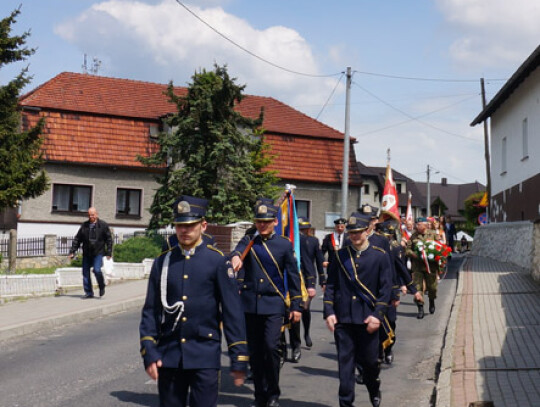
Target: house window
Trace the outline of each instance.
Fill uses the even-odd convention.
[[[305,218],[310,219],[310,203],[309,201],[301,200],[295,200],[296,209],[297,215],[299,218],[301,217]]]
[[[365,195],[369,195],[370,193],[370,186],[369,184],[365,184],[364,187],[364,193]]]
[[[155,141],[158,139],[159,133],[159,126],[156,124],[150,124],[149,127],[149,135],[151,140]]]
[[[117,193],[116,215],[120,216],[141,217],[141,200],[142,192],[140,189],[136,189],[118,188]]]
[[[501,151],[501,175],[506,173],[507,169],[507,138],[503,136],[502,140]]]
[[[399,194],[403,193],[402,192],[402,184],[400,183],[396,183],[396,192]]]
[[[524,160],[528,158],[528,120],[529,119],[525,118],[522,123],[522,159]]]
[[[332,212],[326,212],[325,215],[325,228],[334,228],[334,220],[335,220],[341,217],[341,215],[340,213]]]
[[[53,197],[52,212],[87,212],[91,205],[92,191],[92,187],[88,186],[61,184],[53,184]]]

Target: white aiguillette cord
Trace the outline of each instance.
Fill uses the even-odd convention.
[[[178,314],[173,325],[172,331],[174,331],[182,314],[184,311],[184,305],[183,301],[178,301],[172,305],[167,304],[167,280],[169,263],[171,252],[168,252],[165,257],[162,268],[161,281],[160,280],[161,301],[164,312],[162,316],[162,323],[165,319],[165,313],[169,314],[173,314],[178,312]]]

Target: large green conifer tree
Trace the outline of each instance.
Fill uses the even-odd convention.
[[[161,185],[156,192],[150,211],[152,215],[150,228],[154,229],[169,224],[172,218],[172,203],[181,193],[209,199],[207,217],[211,222],[223,224],[252,218],[252,208],[258,196],[275,197],[279,191],[275,172],[262,170],[272,161],[268,145],[264,144],[260,127],[263,117],[263,111],[256,121],[242,116],[233,109],[244,97],[242,93],[245,87],[237,85],[234,78],[230,78],[225,67],[215,66],[214,71],[201,70],[193,76],[185,97],[175,96],[172,82],[168,88],[168,96],[177,106],[178,112],[166,120],[172,133],[161,133],[157,139],[161,149],[149,158],[138,157],[142,162],[149,166],[167,165],[167,172],[157,180]]]
[[[40,148],[42,143],[40,135],[44,124],[42,119],[36,127],[23,132],[20,131],[21,121],[21,115],[17,107],[18,100],[21,90],[29,83],[31,78],[27,76],[27,69],[23,69],[19,75],[6,84],[0,84],[0,204],[0,211],[7,208],[16,206],[21,199],[33,198],[42,194],[48,187],[48,179],[42,167],[43,162]],[[30,35],[28,31],[19,36],[11,36],[12,25],[16,22],[16,18],[21,9],[16,9],[10,16],[0,20],[0,69],[7,64],[25,60],[36,51],[25,47],[26,39]]]

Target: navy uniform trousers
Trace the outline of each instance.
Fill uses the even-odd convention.
[[[391,297],[392,285],[392,274],[389,256],[384,250],[370,245],[364,250],[360,252],[351,246],[343,248],[337,252],[335,261],[330,264],[326,288],[324,296],[324,318],[334,314],[337,319],[334,334],[338,356],[339,380],[339,407],[352,407],[355,396],[355,367],[357,360],[362,367],[364,375],[364,382],[371,397],[377,396],[380,388],[379,373],[380,369],[378,361],[379,347],[379,333],[375,332],[371,334],[367,333],[364,321],[370,315],[382,320],[385,314]],[[359,290],[358,285],[353,282],[360,280],[367,290]],[[368,300],[364,300],[366,291]]]
[[[327,283],[322,263],[324,259],[320,246],[319,241],[316,237],[300,234],[300,241],[301,269],[305,282],[306,288],[316,288],[317,275],[319,280],[319,285],[323,286]],[[301,344],[300,322],[291,324],[291,328],[289,332],[290,336],[290,341],[292,349],[300,348]],[[311,321],[311,313],[310,309],[311,301],[310,297],[304,305],[302,312],[302,323],[304,327],[305,337],[309,336]]]
[[[240,241],[231,255],[241,255],[249,243],[251,239],[255,239],[252,248],[244,260],[243,267],[238,274],[242,303],[244,308],[249,355],[255,390],[255,400],[260,406],[265,406],[267,402],[278,399],[281,393],[279,386],[280,352],[280,337],[285,315],[290,311],[301,311],[301,289],[298,268],[290,240],[282,236],[273,234],[267,238],[263,238],[259,235],[255,236],[246,236]],[[285,301],[284,270],[286,270],[288,289],[290,300],[290,308],[286,308]]]

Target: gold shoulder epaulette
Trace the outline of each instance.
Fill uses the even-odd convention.
[[[383,249],[377,246],[372,246],[374,250],[375,249],[378,250],[384,253],[385,253],[387,252]]]
[[[218,253],[223,256],[224,256],[223,252],[220,251],[220,250],[209,244],[208,243],[207,248],[208,248]]]
[[[289,241],[290,242],[291,241],[289,237],[282,235],[278,235],[281,237]]]

